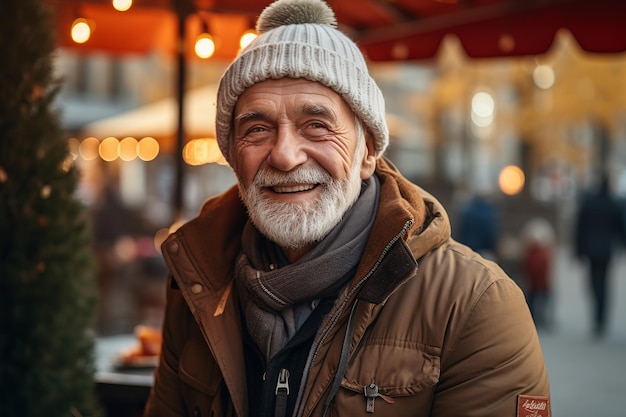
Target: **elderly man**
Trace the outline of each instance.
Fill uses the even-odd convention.
[[[522,292],[498,266],[451,239],[449,222],[443,208],[432,196],[408,181],[382,156],[389,141],[383,99],[357,46],[337,29],[333,11],[321,0],[278,0],[263,11],[256,26],[261,35],[239,55],[223,75],[218,93],[216,130],[220,148],[238,177],[238,186],[207,201],[198,216],[169,237],[162,249],[170,270],[161,357],[145,416],[152,416],[423,416],[550,416],[549,386],[538,338]]]

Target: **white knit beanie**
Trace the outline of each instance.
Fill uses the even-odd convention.
[[[382,93],[370,75],[364,58],[356,44],[336,28],[337,24],[333,10],[323,0],[277,0],[262,11],[257,22],[258,37],[247,46],[228,68],[220,81],[217,97],[216,122],[216,136],[221,151],[230,164],[231,160],[229,141],[232,135],[233,111],[239,97],[247,88],[266,79],[301,78],[318,82],[338,92],[374,136],[377,156],[382,155],[388,145],[389,137],[385,116],[385,105]]]

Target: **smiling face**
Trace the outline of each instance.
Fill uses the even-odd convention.
[[[356,121],[355,115],[341,97],[331,89],[312,81],[285,78],[260,82],[249,88],[241,95],[235,108],[233,132],[233,168],[239,180],[240,193],[252,221],[261,233],[282,247],[288,257],[293,261],[311,248],[335,226],[360,194],[362,180],[372,175],[375,167],[375,154],[373,142]]]

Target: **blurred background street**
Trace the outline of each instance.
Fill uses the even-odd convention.
[[[540,337],[551,381],[553,417],[622,417],[626,415],[626,256],[623,251],[613,264],[611,275],[611,303],[608,333],[604,339],[596,339],[592,335],[591,312],[589,294],[581,265],[573,259],[569,250],[561,247],[555,267],[554,283],[555,307],[555,319],[554,328],[540,331]]]

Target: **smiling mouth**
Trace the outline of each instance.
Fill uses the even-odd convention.
[[[274,192],[280,194],[283,193],[294,193],[308,191],[316,187],[318,184],[300,184],[296,185],[278,185],[269,188]]]

